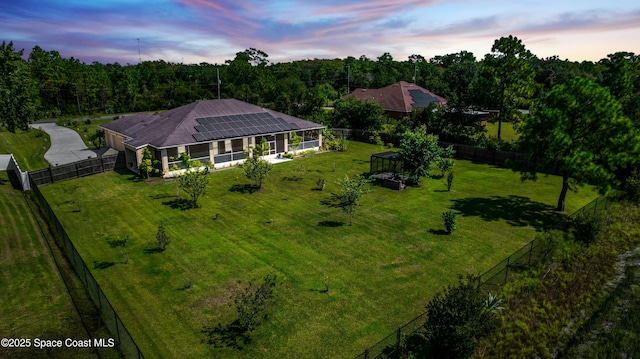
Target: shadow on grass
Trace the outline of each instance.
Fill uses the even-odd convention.
[[[329,198],[324,199],[320,201],[320,204],[332,208],[340,208],[340,201],[337,194],[333,193],[331,193]]]
[[[251,341],[247,331],[242,328],[237,319],[230,324],[223,326],[220,324],[214,328],[210,328],[204,327],[202,331],[207,337],[206,343],[212,345],[217,348],[228,347],[236,349],[243,349],[243,346],[249,344]]]
[[[105,269],[114,265],[116,263],[109,261],[94,261],[94,269]]]
[[[161,199],[170,198],[174,198],[177,196],[170,194],[156,194],[154,195],[150,195],[149,198],[152,199]]]
[[[255,193],[258,189],[252,184],[235,184],[230,187],[229,191],[232,192],[238,192],[244,194],[248,193],[251,194]]]
[[[297,182],[300,181],[304,179],[302,176],[286,176],[282,178],[282,182],[283,181]]]
[[[511,195],[507,196],[493,196],[486,198],[468,198],[452,200],[453,204],[452,209],[457,211],[463,216],[477,216],[486,221],[491,221],[506,220],[511,226],[531,226],[540,231],[550,227],[559,221],[563,215],[555,211],[555,207],[539,202],[532,201],[527,197]]]
[[[428,232],[433,234],[436,235],[442,236],[443,235],[448,235],[450,234],[446,231],[441,229],[436,230],[432,229],[429,229]]]
[[[164,251],[163,249],[158,247],[153,247],[155,248],[146,248],[143,250],[144,254],[153,254],[160,253]]]
[[[320,221],[318,224],[318,226],[325,227],[339,227],[344,225],[345,223],[346,222],[336,221]]]
[[[179,198],[169,201],[165,201],[161,204],[166,205],[173,209],[187,210],[193,208],[191,204],[191,201],[183,198]]]

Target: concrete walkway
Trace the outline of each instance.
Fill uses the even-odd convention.
[[[72,163],[89,158],[93,158],[98,157],[96,153],[88,148],[86,146],[78,133],[65,127],[59,126],[54,123],[44,122],[29,125],[34,128],[39,128],[46,132],[50,137],[51,142],[51,146],[44,156],[47,161],[53,166],[57,166]]]

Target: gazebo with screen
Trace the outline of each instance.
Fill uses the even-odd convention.
[[[398,152],[390,151],[380,153],[372,154],[370,161],[370,174],[374,176],[377,180],[382,181],[384,186],[389,188],[401,190],[405,188],[405,182],[408,177],[404,175],[403,163]]]

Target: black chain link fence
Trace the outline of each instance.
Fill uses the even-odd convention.
[[[52,231],[57,235],[56,242],[63,250],[100,312],[105,324],[113,336],[120,350],[126,358],[144,358],[142,353],[120,318],[93,276],[78,252],[52,209],[40,191],[36,182],[29,173],[30,185],[36,200],[52,228]]]
[[[511,271],[526,268],[536,261],[545,260],[550,253],[542,238],[538,236],[514,253],[478,277],[477,289],[483,293],[496,292],[502,288],[507,282]],[[401,348],[402,339],[415,333],[422,328],[427,318],[428,313],[424,312],[361,353],[354,359],[379,359],[404,358]],[[591,213],[595,214],[608,208],[610,203],[620,194],[616,192],[613,196],[602,196],[594,200],[569,216],[558,222],[547,231],[554,230],[566,229],[573,218],[584,213]]]

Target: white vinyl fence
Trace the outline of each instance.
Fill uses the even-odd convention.
[[[12,172],[15,174],[17,181],[21,184],[23,191],[29,190],[30,186],[27,172],[21,170],[17,162],[12,154],[4,154],[0,156],[0,171],[5,171]]]

